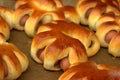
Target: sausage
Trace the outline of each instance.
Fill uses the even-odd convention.
[[[7,64],[3,61],[4,73],[4,78],[8,76],[8,71]]]
[[[118,31],[112,30],[108,32],[105,37],[105,40],[108,44],[110,42],[112,38],[117,32]]]
[[[28,14],[24,15],[20,20],[20,23],[18,23],[22,26],[25,26],[25,24],[27,20],[29,17],[29,15]]]
[[[63,71],[65,71],[69,68],[70,64],[69,60],[67,59],[69,58],[63,58],[60,62],[60,67],[61,67]]]
[[[44,60],[44,53],[43,52],[44,48],[40,49],[39,49],[37,53],[37,55],[41,62],[45,61]]]
[[[88,9],[85,15],[85,18],[88,19],[89,18],[89,14],[90,14],[93,8],[89,8],[91,9]]]

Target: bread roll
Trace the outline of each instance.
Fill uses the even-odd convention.
[[[67,35],[61,32],[52,30],[50,31],[48,31],[42,32],[36,35],[35,36],[32,41],[31,50],[31,57],[37,62],[43,64],[44,68],[48,70],[58,71],[59,70],[62,68],[64,70],[68,69],[71,66],[80,62],[84,62],[88,60],[86,50],[82,43],[78,40]]]
[[[34,12],[29,18],[26,23],[25,28],[25,33],[30,37],[34,37],[35,33],[36,32],[38,27],[43,24],[51,22],[53,20],[65,20],[65,19],[64,15],[59,12],[58,13],[53,11],[49,12],[44,12],[40,13],[38,12]],[[31,27],[31,28],[28,27],[32,26]],[[32,23],[32,24],[31,25],[31,23]]]
[[[70,68],[61,75],[58,80],[120,80],[120,68],[116,67],[103,64],[97,64],[94,62],[89,62],[91,61],[87,62],[84,62]]]
[[[77,39],[82,42],[85,47],[87,51],[87,54],[89,57],[94,55],[99,51],[100,47],[100,43],[97,37],[94,32],[84,27],[79,25],[72,22],[67,21],[63,21],[57,20],[59,21],[54,21],[50,23],[46,24],[43,25],[39,27],[37,33],[48,31],[54,30],[59,31],[67,35],[76,39]]]
[[[96,5],[97,4],[97,0],[78,0],[76,7],[78,13],[80,17],[81,24],[86,25],[88,25],[88,21],[89,15],[92,10]]]
[[[116,33],[120,31],[120,26],[116,23],[112,21],[104,23],[98,28],[98,30],[96,32],[96,34],[98,37],[100,41],[102,47],[108,47],[109,44],[112,39],[116,34]],[[108,36],[108,33],[111,31],[115,31],[117,32],[113,35]],[[107,35],[108,37],[110,39],[107,39]]]
[[[68,6],[63,6],[65,7],[58,8],[58,9],[54,11],[51,11],[44,13],[45,12],[41,13],[37,12],[32,14],[28,20],[27,21],[26,25],[25,26],[25,30],[26,34],[30,37],[34,37],[34,35],[35,35],[37,30],[40,25],[51,22],[55,20],[58,20],[71,21],[75,23],[79,24],[80,20],[79,16],[76,11],[75,8],[76,7]],[[28,27],[32,26],[31,27],[31,28]],[[36,15],[36,19],[35,17]]]
[[[18,0],[16,3],[15,7],[16,7],[15,11],[13,15],[14,23],[15,27],[14,28],[18,30],[24,30],[24,27],[27,26],[36,27],[32,25],[29,26],[29,24],[31,24],[31,20],[34,21],[40,22],[40,21],[43,17],[44,16],[46,15],[46,12],[53,11],[60,7],[62,7],[62,2],[59,0]],[[35,22],[32,22],[33,23],[35,24]]]
[[[19,50],[18,50],[16,46],[11,43],[3,42],[4,43],[0,43],[0,80],[15,80],[16,79],[27,69],[29,62],[27,58],[24,53],[23,53]]]
[[[112,47],[108,47],[108,46],[115,45],[117,45],[112,43],[115,43],[113,38],[115,37],[113,36],[116,36],[120,30],[120,3],[118,0],[78,0],[78,2],[76,8],[80,16],[82,15],[81,19],[83,19],[86,23],[81,22],[81,23],[86,24],[88,25],[91,30],[95,31],[98,38],[100,42],[102,48],[103,47],[107,47],[109,52],[115,56],[116,58],[117,54],[118,56],[120,55],[116,53],[116,52],[115,48],[116,48],[118,52],[118,48],[116,47],[115,47],[113,51]],[[94,2],[94,5],[91,5],[90,7],[88,6],[89,7],[84,6],[87,5],[93,4]],[[85,9],[82,8],[84,7]],[[86,15],[87,17],[84,16]],[[86,4],[84,5],[82,4]],[[83,15],[81,14],[85,14]]]

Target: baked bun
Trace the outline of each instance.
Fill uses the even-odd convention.
[[[36,18],[32,18],[32,14],[31,16],[27,21],[25,28],[25,33],[30,37],[34,37],[35,33],[36,33],[37,29],[40,25],[41,23],[41,26],[43,22],[43,24],[51,22],[54,20],[60,20],[67,21],[71,21],[75,23],[79,24],[80,20],[79,16],[75,9],[75,7],[69,6],[64,6],[60,8],[59,8],[54,11],[50,11],[43,14],[38,14],[41,16],[37,16],[39,17],[35,19],[37,20],[33,20]],[[42,21],[42,23],[38,22],[41,21]],[[28,27],[32,26],[31,27],[31,28]]]
[[[89,15],[92,9],[96,6],[97,2],[97,0],[78,0],[77,4],[76,5],[76,9],[80,17],[81,24],[88,25],[88,21]]]
[[[96,34],[98,37],[100,41],[101,45],[101,46],[105,47],[109,47],[108,46],[113,37],[114,35],[115,37],[116,33],[120,31],[120,26],[116,23],[112,21],[108,22],[106,22],[100,25],[96,32]],[[112,33],[113,33],[113,34],[112,35]],[[109,35],[110,35],[110,36],[109,37]]]
[[[9,25],[11,30],[13,27],[13,10],[6,7],[0,6],[0,15]]]
[[[55,31],[59,31],[67,35],[76,39],[77,39],[82,42],[82,43],[85,47],[87,51],[87,54],[89,57],[94,55],[99,51],[100,47],[100,43],[97,37],[94,32],[84,27],[69,21],[64,21],[56,20],[58,21],[54,21],[50,23],[41,25],[38,29],[37,33],[48,31],[55,30]]]
[[[0,43],[4,42],[8,40],[10,35],[10,27],[6,21],[0,16]]]
[[[23,72],[27,69],[28,65],[28,63],[29,63],[27,58],[24,53],[23,53],[19,50],[16,48],[16,46],[11,43],[3,42],[4,43],[0,43],[0,80],[14,80],[18,78],[22,73]]]
[[[15,29],[21,30],[25,30],[24,29],[25,26],[29,26],[29,24],[31,24],[31,19],[32,21],[36,21],[34,22],[32,22],[33,24],[30,26],[33,27],[35,26],[31,26],[34,24],[36,24],[41,21],[42,17],[43,19],[44,17],[46,13],[46,12],[53,11],[60,7],[62,7],[62,2],[59,0],[18,0],[15,5],[16,9],[15,7],[15,11],[13,15],[14,21]]]
[[[115,66],[110,66],[103,64],[97,64],[94,62],[89,62],[91,61],[87,62],[81,63],[77,65],[70,68],[61,75],[58,80],[120,80],[120,74],[119,76],[120,72],[120,68],[114,67]]]
[[[61,69],[65,70],[69,68],[71,66],[80,62],[84,62],[87,61],[87,55],[86,50],[82,43],[78,40],[67,35],[61,32],[52,30],[50,31],[41,32],[36,35],[35,36],[32,41],[31,50],[31,57],[37,62],[43,64],[44,68],[48,70],[50,70],[57,71]]]
[[[25,30],[26,34],[30,37],[33,37],[35,35],[34,32],[36,29],[37,28],[42,24],[48,23],[54,20],[68,20],[76,23],[80,23],[80,18],[77,12],[75,7],[71,6],[65,6],[63,5],[61,0],[44,0],[46,1],[42,0],[18,0],[16,3],[16,8],[14,14],[15,29],[20,30]]]
[[[76,7],[78,14],[79,12],[80,18],[80,19],[85,21],[86,22],[87,22],[87,24],[91,30],[95,31],[98,38],[100,42],[101,47],[107,47],[110,54],[111,54],[116,57],[119,57],[118,49],[117,47],[111,48],[114,46],[110,47],[112,45],[117,46],[117,45],[113,43],[117,43],[112,41],[116,41],[116,39],[114,39],[119,37],[115,37],[113,36],[118,36],[118,34],[120,30],[120,3],[118,0],[78,0],[78,2]],[[86,24],[86,23],[85,23],[81,21],[81,24]],[[95,4],[90,6],[86,6],[91,4]],[[82,8],[84,7],[85,9]],[[86,16],[88,17],[85,17]]]

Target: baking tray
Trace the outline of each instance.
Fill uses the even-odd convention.
[[[24,31],[18,31],[13,29],[11,32],[9,41],[7,42],[10,42],[16,45],[18,48],[19,49],[26,54],[28,58],[30,63],[28,69],[23,73],[22,74],[17,80],[57,80],[59,76],[64,72],[62,71],[49,71],[45,70],[41,64],[39,64],[32,60],[31,56],[30,55],[30,49],[32,38],[30,38],[26,35]],[[98,53],[94,56],[89,58],[90,61],[95,61],[97,63],[103,63],[109,65],[116,66],[120,67],[120,58],[115,58],[111,55],[108,53],[107,48],[101,48]],[[14,9],[14,6],[15,0],[1,0],[0,3],[1,6],[5,6],[9,8]],[[78,0],[63,0],[64,5],[68,5],[75,6],[77,1]]]

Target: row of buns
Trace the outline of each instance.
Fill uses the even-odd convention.
[[[76,7],[81,19],[81,24],[88,25],[91,30],[95,31],[98,38],[100,42],[101,46],[102,47],[106,47],[108,48],[108,52],[113,55],[113,56],[118,57],[120,56],[119,48],[120,42],[119,38],[120,24],[120,4],[119,0],[79,0],[77,5]]]
[[[12,17],[11,19],[12,13],[13,11],[5,7],[2,7],[1,5],[0,10],[0,80],[14,80],[18,78],[23,72],[27,70],[29,63],[29,61],[26,55],[27,54],[25,54],[14,45],[13,43],[7,42],[9,40],[11,31],[13,29],[12,24],[12,19],[11,21]]]

